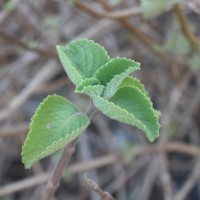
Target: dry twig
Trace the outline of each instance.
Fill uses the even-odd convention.
[[[165,63],[169,66],[175,79],[176,80],[177,80],[179,75],[178,73],[177,66],[178,68],[177,64],[173,58],[164,53],[159,50],[156,49],[152,41],[141,31],[132,24],[124,17],[119,17],[121,18],[116,18],[123,26],[127,28],[130,32],[131,33],[137,37],[141,42],[143,44],[149,49],[156,55]],[[107,18],[107,15],[103,15],[99,13],[95,10],[90,7],[84,3],[78,0],[75,2],[76,7],[82,10],[92,16],[98,18]],[[100,1],[106,10],[111,11],[112,11],[112,7],[106,2],[102,3],[102,1]]]
[[[133,153],[128,160],[130,160],[137,156],[146,156],[150,154],[161,152],[177,152],[185,154],[192,156],[199,156],[200,154],[200,149],[198,146],[194,146],[181,143],[177,142],[170,142],[161,147],[159,145],[143,147],[139,147],[139,148],[133,151]],[[71,166],[67,169],[70,173],[74,174],[80,172],[82,172],[96,168],[98,168],[112,164],[123,162],[124,158],[120,156],[115,154],[111,154],[106,156],[89,161],[78,163]],[[41,184],[47,181],[52,173],[47,173],[43,174],[27,178],[23,180],[19,181],[15,183],[9,184],[0,188],[0,196],[5,196],[12,193],[32,187],[36,185]],[[127,157],[126,159],[125,157],[125,163],[126,161]],[[135,173],[135,171],[132,172]]]
[[[44,50],[40,48],[34,47],[31,46],[24,42],[20,39],[13,35],[9,34],[10,33],[3,31],[5,30],[0,29],[0,37],[1,37],[9,42],[12,42],[10,43],[15,44],[21,47],[26,50],[32,51],[37,53],[37,54],[49,57],[55,57],[57,56],[55,50],[53,48],[49,50]]]
[[[9,102],[7,107],[3,109],[0,113],[0,121],[2,121],[6,119],[12,115],[29,97],[35,92],[42,83],[50,79],[61,69],[57,66],[55,61],[50,60],[34,77],[29,83],[22,91],[20,94],[15,97]]]
[[[43,174],[32,176],[23,180],[17,181],[16,183],[12,183],[4,186],[0,188],[0,197],[8,195],[19,191],[24,190],[31,187],[41,184],[45,182],[49,179],[52,174],[53,173],[43,173]],[[94,159],[94,160],[77,163],[70,166],[69,167],[66,172],[71,174],[75,174],[81,172],[88,171],[86,170],[96,169],[105,166],[113,164],[119,162],[121,162],[121,157],[120,159],[119,155],[111,154],[112,155],[102,156],[104,157]]]
[[[176,194],[174,198],[174,200],[184,200],[187,195],[191,190],[199,179],[200,175],[200,159],[198,159],[198,161],[195,166],[191,174],[185,183],[182,187]]]
[[[99,194],[99,196],[100,196],[102,200],[115,200],[109,193],[102,190],[93,180],[88,178],[86,172],[84,175],[84,180],[87,187],[92,190]]]

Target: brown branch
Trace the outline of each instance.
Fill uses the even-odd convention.
[[[156,156],[150,158],[147,168],[145,170],[145,175],[142,179],[140,191],[138,191],[138,194],[136,198],[129,198],[132,199],[147,200],[148,198],[151,194],[154,184],[155,181],[157,181],[157,177],[159,169],[159,158],[158,160]]]
[[[178,79],[179,75],[178,71],[178,67],[174,59],[161,51],[156,49],[154,44],[151,39],[147,38],[149,37],[147,36],[135,26],[131,23],[124,17],[125,18],[117,18],[118,21],[127,29],[140,40],[141,43],[143,44],[162,60],[165,63],[169,66],[173,76],[175,79],[176,80]],[[86,4],[81,1],[77,0],[76,2],[75,0],[75,6],[80,9],[92,16],[98,18],[105,18],[109,17],[107,15],[103,15],[100,13],[99,13],[90,7]],[[102,4],[106,10],[111,11],[112,11],[112,7],[107,3],[104,1],[103,2]]]
[[[6,137],[11,136],[18,134],[20,134],[26,132],[28,129],[28,124],[26,123],[22,123],[22,124],[10,126],[8,127],[4,127],[1,129],[0,130],[0,135],[1,137],[4,136]]]
[[[79,9],[83,10],[87,13],[97,18],[102,17],[101,13],[100,13],[93,9],[88,6],[80,1],[75,1],[75,6]]]
[[[111,154],[106,156],[105,156],[88,161],[82,162],[77,163],[70,166],[69,167],[66,172],[71,174],[75,174],[81,172],[87,171],[93,169],[99,168],[102,167],[116,163],[121,162],[121,160],[122,160],[120,156],[115,154]],[[45,173],[38,175],[27,178],[23,180],[18,181],[14,183],[9,184],[1,187],[0,190],[0,197],[3,196],[4,196],[32,187],[45,182],[51,177],[52,173]]]
[[[187,180],[180,190],[178,191],[174,198],[174,200],[184,200],[187,195],[191,190],[199,179],[200,175],[200,159],[199,159],[194,168],[192,172]]]
[[[24,190],[31,187],[35,186],[39,184],[41,184],[47,181],[50,176],[50,174],[48,173],[43,173],[45,174],[35,175],[34,176],[15,182],[16,183],[11,183],[1,187],[0,190],[0,197],[6,196],[22,190]]]
[[[103,12],[99,12],[91,8],[85,4],[81,2],[77,1],[76,2],[76,7],[82,10],[84,10],[91,15],[98,18],[101,17],[113,19],[117,19],[129,17],[137,16],[142,14],[142,11],[140,7],[135,7],[127,9],[117,11]]]
[[[54,49],[53,48],[49,50],[44,50],[39,48],[33,47],[24,42],[20,39],[14,35],[11,35],[11,34],[4,31],[5,30],[0,29],[0,37],[1,37],[9,42],[10,42],[19,46],[24,49],[35,52],[40,55],[46,56],[49,57],[56,57],[57,55]]]
[[[107,0],[93,0],[95,1],[100,4],[101,4],[104,9],[108,11],[112,10],[113,8],[113,6],[108,3]]]
[[[142,11],[140,7],[134,7],[132,8],[126,9],[117,11],[109,12],[102,13],[103,16],[104,14],[104,17],[112,19],[117,19],[131,17],[137,16],[142,14]]]
[[[50,200],[58,186],[62,175],[65,168],[75,149],[76,144],[78,139],[75,139],[75,140],[69,143],[67,147],[66,146],[61,157],[58,163],[55,168],[52,176],[48,182],[43,198],[43,200]],[[169,143],[164,146],[160,147],[160,145],[153,146],[147,147],[143,147],[139,148],[133,152],[133,154],[129,157],[133,159],[135,156],[142,155],[146,155],[157,152],[162,152],[162,153],[170,151],[175,152],[179,152],[184,153],[195,156],[199,156],[200,148],[195,146],[189,146],[181,143],[177,143],[173,142],[175,143]],[[89,113],[93,113],[92,109],[90,109]]]
[[[171,93],[169,100],[169,102],[164,111],[161,123],[162,129],[161,133],[162,133],[158,144],[161,148],[166,144],[168,139],[167,136],[167,131],[171,118],[171,116],[177,106],[180,101],[179,101],[181,98],[188,84],[188,83],[192,76],[191,77],[191,73],[189,73],[185,75],[179,85],[175,87]],[[172,184],[171,177],[169,172],[168,159],[166,155],[166,150],[165,152],[161,151],[159,156],[160,164],[160,172],[161,176],[159,176],[162,186],[164,195],[163,195],[165,200],[171,200],[173,197],[173,189]],[[172,148],[174,147],[172,146],[171,146]]]
[[[165,153],[167,152],[160,152],[159,157],[158,157],[160,162],[159,165],[160,172],[159,170],[160,176],[159,176],[163,190],[163,192],[164,200],[172,200],[173,195],[172,184],[171,177],[169,173],[169,171],[167,155]],[[163,145],[162,142],[161,145]]]
[[[34,95],[36,95],[46,93],[52,93],[50,92],[55,91],[59,89],[70,85],[71,83],[66,77],[62,77],[64,78],[61,78],[57,80],[50,82],[51,83],[41,85],[40,89],[39,87],[37,91],[35,91]]]
[[[183,32],[187,38],[188,40],[195,49],[199,52],[200,52],[200,44],[198,40],[191,30],[189,26],[188,22],[180,5],[178,4],[176,4],[175,7],[175,12],[180,24],[181,28]]]
[[[57,67],[56,62],[55,62],[51,60],[33,77],[33,78],[28,84],[22,91],[22,92],[12,99],[8,104],[0,113],[0,122],[6,119],[12,115],[29,97],[37,90],[40,85],[51,78],[56,74],[59,72],[60,68]]]
[[[115,200],[109,193],[102,190],[93,180],[88,178],[86,172],[83,177],[84,177],[84,181],[87,187],[93,191],[94,191],[99,194],[99,195],[102,199],[103,200]]]
[[[158,145],[154,146],[140,147],[139,148],[134,150],[132,155],[130,155],[130,158],[125,157],[125,158],[119,155],[113,154],[102,157],[89,161],[77,163],[70,166],[66,171],[72,174],[82,172],[96,168],[98,168],[112,164],[122,162],[127,162],[127,159],[130,160],[134,158],[136,156],[144,156],[160,152],[176,152],[192,156],[200,156],[200,148],[197,146],[193,145],[189,145],[178,142],[172,142],[164,145],[165,146],[159,147]],[[0,188],[0,197],[8,195],[37,185],[45,182],[49,179],[52,174],[53,173],[45,173],[43,174],[27,178],[26,179],[9,184]]]

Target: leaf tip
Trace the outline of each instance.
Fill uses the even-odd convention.
[[[159,136],[159,134],[155,135],[152,137],[147,136],[149,137],[147,137],[150,142],[153,143]]]
[[[64,47],[60,45],[56,45],[55,47],[56,47],[57,52],[62,51]]]
[[[159,133],[160,127],[161,127],[158,121],[157,120],[156,126],[157,124],[157,130],[159,130],[155,133],[151,135],[147,134],[146,135],[149,141],[152,143],[158,138],[159,138],[160,134]],[[158,116],[156,116],[157,118],[158,120]]]

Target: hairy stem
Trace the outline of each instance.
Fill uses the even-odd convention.
[[[68,164],[69,160],[74,152],[77,142],[78,139],[76,137],[76,139],[72,141],[65,147],[63,152],[55,168],[51,177],[46,186],[42,200],[50,200],[59,185],[60,181],[61,178],[66,165]]]
[[[115,200],[110,194],[110,193],[103,191],[93,180],[88,178],[86,172],[84,175],[84,180],[87,187],[93,191],[94,191],[99,194],[99,196],[102,198],[100,199],[107,200]]]
[[[77,138],[72,141],[65,147],[61,156],[53,171],[53,173],[47,184],[43,195],[42,200],[51,200],[51,199],[59,185],[60,181],[60,180],[65,169],[65,168],[69,162],[70,159],[75,150],[76,145],[78,140],[78,138]],[[92,119],[91,118],[95,112],[96,109],[92,103],[90,103],[90,105],[87,110],[86,113],[90,119]]]

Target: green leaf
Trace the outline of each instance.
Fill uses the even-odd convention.
[[[76,90],[75,92],[79,93],[83,93],[89,95],[91,97],[96,96],[94,95],[100,96],[102,95],[105,87],[103,85],[99,85],[100,84],[96,85],[90,85],[86,86],[81,90],[80,91]]]
[[[77,86],[76,90],[79,91],[80,91],[86,86],[92,85],[96,85],[100,84],[99,80],[97,78],[91,77],[93,78],[88,78],[84,80],[81,84]]]
[[[155,111],[152,106],[150,99],[146,97],[146,96],[141,90],[136,87],[132,86],[124,86],[126,87],[119,88],[119,89],[115,94],[109,101],[101,97],[97,96],[93,96],[93,101],[95,105],[99,110],[112,119],[114,119],[137,127],[145,132],[149,140],[152,142],[159,136],[159,130],[160,126],[158,123],[158,117]]]
[[[104,98],[108,99],[113,96],[119,86],[126,77],[131,73],[139,69],[140,63],[138,63],[130,59],[124,58],[116,58],[112,59],[103,66],[96,72],[95,77],[99,80],[100,84],[104,85],[105,86],[104,95],[103,93]]]
[[[126,77],[119,87],[132,86],[136,87],[148,97],[148,93],[145,89],[144,85],[142,84],[140,80],[134,77],[129,76],[127,77]]]
[[[143,84],[142,84],[140,80],[134,77],[129,76],[127,77],[126,77],[122,83],[119,87],[119,88],[127,86],[131,86],[131,87],[133,86],[137,88],[145,95],[147,96],[145,97],[149,99],[150,102],[151,100],[148,93],[145,88]],[[158,117],[159,119],[161,115],[161,112],[157,110],[154,109],[155,113]]]
[[[83,39],[79,39],[81,40],[76,40],[70,43],[66,46],[65,47],[61,46],[56,46],[59,57],[70,79],[75,85],[79,85],[84,79],[88,78],[93,77],[94,73],[103,65],[109,61],[109,57],[106,51],[103,47],[91,40]]]
[[[99,83],[98,79],[92,77],[92,78],[85,79],[81,84],[77,87],[75,92],[79,93],[83,93],[89,95],[91,98],[94,95],[101,96],[104,90],[104,86]]]
[[[86,129],[90,122],[88,117],[84,114],[79,112],[75,105],[63,97],[55,95],[47,97],[40,105],[36,111],[32,119],[30,126],[30,130],[27,137],[22,150],[22,161],[25,165],[26,168],[30,168],[34,162],[49,155],[63,147],[68,143],[79,136],[82,132]]]

